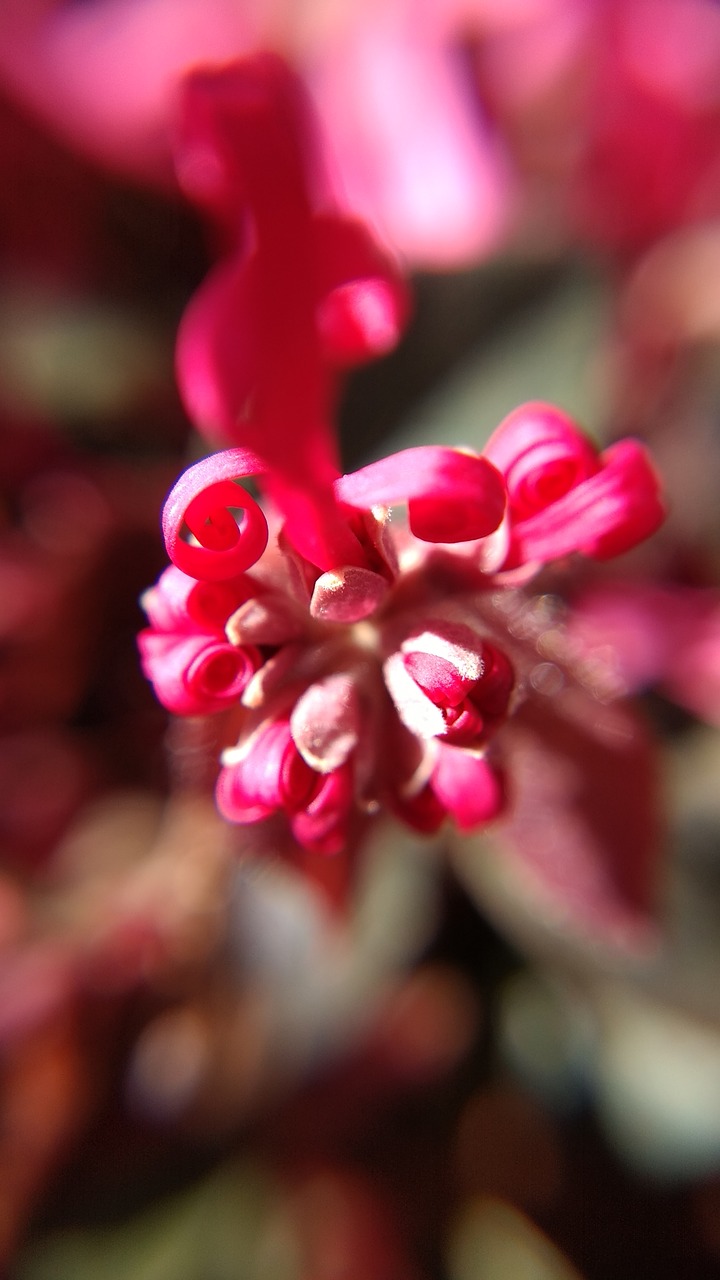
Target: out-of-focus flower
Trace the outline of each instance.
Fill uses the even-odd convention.
[[[530,404],[510,415],[490,440],[485,455],[431,445],[407,450],[340,476],[330,423],[338,346],[364,358],[400,331],[404,300],[399,279],[358,228],[317,207],[311,141],[296,81],[280,61],[266,57],[216,73],[198,73],[187,84],[179,168],[187,188],[237,233],[231,252],[190,304],[178,342],[178,374],[186,403],[197,424],[243,442],[186,470],[168,498],[162,519],[166,546],[175,566],[145,598],[151,628],[141,639],[146,673],[169,709],[210,713],[229,703],[227,739],[216,799],[229,819],[247,825],[284,812],[300,845],[325,854],[349,847],[359,826],[385,807],[422,832],[436,830],[448,814],[464,832],[497,817],[505,802],[504,775],[494,756],[495,733],[528,693],[528,675],[538,656],[506,628],[505,589],[528,581],[542,565],[578,551],[601,559],[625,550],[656,529],[663,516],[656,478],[642,445],[626,440],[600,455],[570,418],[547,404]],[[262,488],[272,529],[259,502],[234,482],[253,475]],[[212,628],[199,597],[217,583],[225,592],[211,601]],[[407,504],[408,526],[389,524],[389,508]]]
[[[0,74],[11,91],[78,147],[115,168],[154,183],[172,183],[171,145],[176,101],[183,75],[199,65],[223,66],[228,59],[272,48],[288,57],[305,78],[329,137],[328,157],[338,200],[359,214],[412,263],[444,268],[480,257],[499,242],[509,215],[509,173],[500,142],[482,113],[469,76],[464,74],[457,48],[465,29],[465,15],[409,0],[327,8],[314,4],[293,8],[278,0],[254,0],[250,4],[216,0],[200,7],[192,0],[154,0],[138,5],[129,0],[103,0],[89,8],[52,4],[9,5],[0,34]]]
[[[580,241],[627,261],[676,228],[716,216],[720,199],[720,92],[720,15],[714,0],[579,0],[569,4],[541,0],[505,7],[479,0],[471,4],[479,95],[486,102],[524,192],[522,222],[532,240],[549,233],[551,241]]]
[[[572,204],[581,233],[602,246],[630,255],[680,226],[717,216],[720,209],[720,12],[712,0],[633,0],[632,4],[612,3],[598,6],[598,36],[596,68],[589,103],[587,130],[572,194]]]
[[[597,654],[615,673],[620,693],[635,693],[658,687],[671,699],[709,723],[720,725],[720,596],[715,588],[683,586],[678,584],[609,580],[586,590],[575,603],[569,628],[572,640],[588,659]]]

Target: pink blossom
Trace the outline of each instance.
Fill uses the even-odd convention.
[[[523,405],[501,424],[484,453],[429,445],[403,451],[342,476],[336,463],[331,411],[337,358],[319,319],[338,279],[353,290],[369,279],[398,330],[402,289],[392,268],[363,233],[317,207],[314,143],[297,83],[279,61],[267,57],[189,81],[185,106],[187,150],[179,154],[188,187],[226,229],[230,255],[192,302],[181,333],[177,362],[187,407],[199,417],[210,403],[233,447],[198,462],[182,475],[164,505],[163,532],[173,564],[144,602],[152,626],[141,641],[145,666],[161,697],[187,715],[205,698],[207,711],[229,704],[226,741],[217,793],[219,808],[229,820],[246,825],[283,815],[301,846],[326,854],[348,847],[354,830],[385,808],[420,831],[435,831],[447,816],[464,832],[497,818],[513,785],[501,758],[505,726],[529,697],[538,651],[507,618],[518,573],[526,582],[542,564],[576,552],[603,557],[624,551],[656,529],[663,515],[656,476],[642,446],[627,440],[599,453],[567,415],[549,405]],[[262,494],[258,501],[238,482],[252,475]],[[390,522],[390,508],[405,507],[408,519]]]

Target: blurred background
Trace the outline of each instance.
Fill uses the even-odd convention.
[[[720,363],[720,7],[711,0],[173,0],[3,0],[0,4],[0,1122],[0,1275],[30,1280],[546,1280],[716,1276],[720,1269]],[[406,271],[414,298],[408,330],[394,353],[347,378],[337,423],[347,468],[413,443],[482,445],[505,414],[526,399],[550,400],[576,417],[599,443],[632,433],[648,443],[668,493],[669,520],[651,543],[608,567],[569,568],[533,606],[611,677],[621,700],[565,732],[548,709],[545,751],[516,747],[522,802],[511,820],[479,837],[421,839],[380,822],[347,885],[342,869],[274,846],[260,828],[229,828],[214,811],[216,731],[211,722],[170,720],[139,671],[135,635],[145,622],[137,600],[165,565],[158,511],[181,468],[208,449],[191,431],[174,383],[174,338],[186,304],[218,255],[212,234],[180,194],[172,164],[178,90],[185,72],[271,48],[301,76],[316,110],[326,164],[339,206],[363,218]]]

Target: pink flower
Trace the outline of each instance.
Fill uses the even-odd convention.
[[[514,580],[575,551],[599,557],[616,554],[648,535],[663,518],[657,480],[642,446],[627,440],[600,454],[566,415],[548,405],[524,405],[501,424],[484,454],[432,445],[408,449],[343,476],[337,467],[331,415],[339,348],[371,348],[378,315],[397,334],[403,313],[402,284],[365,231],[318,204],[315,155],[297,82],[278,60],[267,58],[190,79],[185,106],[184,182],[223,228],[231,250],[188,308],[178,347],[178,371],[187,407],[205,427],[206,412],[235,446],[189,467],[168,497],[163,514],[164,539],[174,566],[144,599],[151,626],[141,642],[146,670],[169,706],[232,706],[228,727],[238,741],[224,751],[217,795],[222,814],[241,825],[284,815],[299,844],[326,854],[349,846],[355,830],[385,808],[420,831],[434,831],[448,816],[465,832],[498,817],[506,801],[505,767],[499,761],[504,727],[528,696],[538,650],[507,622]],[[263,495],[258,501],[236,482],[252,475]],[[389,520],[389,509],[406,507],[407,520]]]

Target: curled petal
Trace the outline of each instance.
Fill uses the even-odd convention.
[[[406,664],[402,652],[397,652],[389,656],[383,665],[383,674],[386,686],[402,722],[413,734],[425,739],[441,736],[446,732],[446,721],[442,708],[435,703],[413,677]]]
[[[175,159],[178,179],[189,198],[214,215],[232,242],[238,235],[244,213],[269,183],[285,184],[294,198],[306,164],[314,178],[318,167],[314,151],[314,125],[301,80],[277,54],[263,52],[234,61],[198,67],[184,76],[179,95]]]
[[[397,299],[389,282],[376,276],[347,282],[334,288],[319,304],[317,318],[319,334],[328,356],[340,365],[353,365],[388,354],[396,345],[402,331],[402,319]]]
[[[532,402],[519,407],[506,417],[490,438],[483,452],[501,473],[506,483],[510,513],[514,522],[523,520],[552,504],[599,469],[597,452],[570,417],[551,405],[538,402]]]
[[[254,454],[239,448],[225,451],[204,459],[184,472],[172,490],[165,504],[162,520],[163,534],[169,557],[178,568],[193,578],[212,581],[234,578],[257,562],[266,547],[268,534],[266,518],[257,502],[240,486],[235,483],[235,479],[255,474],[262,470],[262,464]],[[194,545],[184,540],[182,534],[185,525],[200,545]],[[243,510],[242,522],[238,525],[234,510]]]
[[[282,809],[294,812],[302,808],[311,798],[315,790],[317,775],[304,761],[295,747],[287,720],[267,722],[248,740],[239,747],[225,752],[216,790],[216,799],[221,813],[229,820],[244,824],[259,821]]]
[[[489,461],[475,454],[440,446],[419,446],[395,454],[338,479],[335,484],[336,497],[343,503],[361,509],[407,502],[410,529],[420,539],[432,542],[452,542],[469,541],[487,536],[499,526],[505,509],[505,487],[501,476]]]
[[[240,439],[244,413],[257,384],[257,355],[251,322],[253,290],[254,261],[241,258],[222,263],[215,267],[197,291],[184,312],[178,332],[175,361],[178,386],[186,411],[198,430],[215,442],[232,443]]]
[[[583,547],[585,553],[599,559],[611,558],[628,550],[653,533],[662,523],[666,514],[660,491],[659,480],[647,451],[639,442],[629,439],[613,445],[601,455],[605,485],[603,494],[599,483],[594,497],[593,512],[596,529]]]
[[[223,632],[228,618],[242,603],[257,593],[259,586],[243,575],[226,582],[201,582],[172,565],[162,573],[155,586],[146,591],[141,598],[141,603],[152,627],[161,631],[170,632],[203,630]]]
[[[224,709],[239,699],[260,662],[258,650],[237,647],[217,640],[214,636],[164,633],[148,629],[137,636],[143,671],[152,684],[159,701],[172,713],[178,715],[197,715],[210,714]]]
[[[219,267],[191,304],[178,344],[178,371],[186,403],[201,428],[221,430],[226,439],[242,439],[262,461],[266,491],[285,518],[288,537],[304,556],[323,571],[343,563],[362,563],[362,557],[333,501],[332,483],[338,475],[336,445],[329,419],[335,380],[328,369],[317,327],[318,291],[314,199],[320,177],[311,112],[300,80],[278,56],[260,55],[222,68],[196,72],[185,85],[185,146],[199,158],[199,171],[210,177],[209,187],[191,180],[190,188],[231,224],[243,227],[244,239],[231,260]],[[190,179],[199,175],[194,161]]]
[[[351,763],[347,761],[339,768],[322,776],[312,769],[299,754],[292,737],[288,720],[265,722],[250,739],[223,755],[224,766],[217,781],[216,798],[219,810],[229,820],[242,824],[256,823],[280,811],[287,814],[295,838],[307,849],[328,854],[337,852],[343,847],[354,802],[353,777]]]
[[[431,621],[428,629],[409,636],[402,642],[399,650],[386,659],[383,670],[386,685],[402,723],[420,738],[441,738],[458,745],[476,745],[494,730],[506,713],[515,678],[511,665],[503,653],[477,636],[470,627],[457,622]]]
[[[664,519],[665,511],[660,497],[658,480],[645,449],[635,440],[627,440],[614,445],[601,456],[602,469],[543,511],[523,522],[513,532],[511,555],[514,563],[545,562],[579,551],[600,559],[609,558],[630,549],[656,530]]]
[[[644,447],[634,440],[622,441],[599,455],[569,417],[552,406],[534,402],[516,409],[496,430],[484,452],[503,474],[508,490],[510,545],[505,568],[535,561],[542,563],[579,551],[603,559],[630,549],[657,528],[664,517],[658,480]]]
[[[427,629],[406,638],[401,645],[404,664],[417,683],[437,705],[456,706],[484,673],[483,642],[470,628],[462,624],[439,620]]]
[[[437,832],[447,817],[447,811],[428,782],[416,793],[408,795],[400,794],[393,796],[393,808],[398,817],[416,831],[429,835]]]

